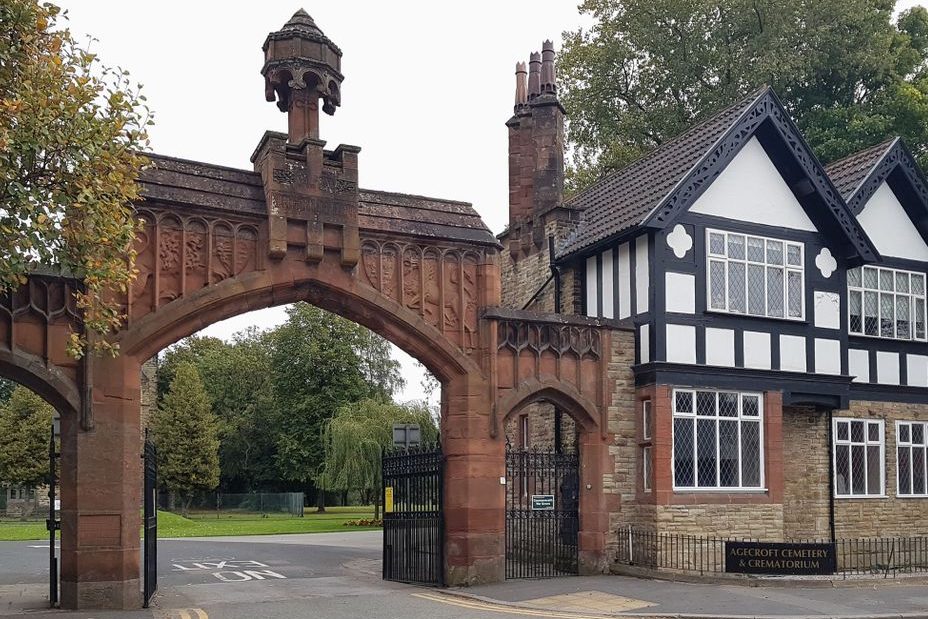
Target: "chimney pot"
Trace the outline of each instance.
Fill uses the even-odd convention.
[[[516,71],[515,112],[518,113],[520,109],[527,104],[527,93],[526,78],[527,72],[525,62],[518,62],[516,65]]]
[[[530,55],[528,85],[528,95],[530,100],[538,96],[541,92],[541,83],[540,74],[542,62],[541,59],[541,55],[537,52],[532,52]]]
[[[547,40],[543,43],[542,50],[542,62],[540,78],[540,92],[544,94],[556,94],[555,56],[554,46],[551,40]]]

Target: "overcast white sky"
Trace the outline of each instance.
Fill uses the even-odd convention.
[[[514,90],[513,66],[550,37],[559,48],[561,33],[589,22],[576,11],[577,0],[473,0],[453,3],[433,0],[353,1],[264,0],[259,2],[57,0],[69,13],[71,30],[98,38],[95,49],[107,64],[123,66],[141,84],[157,119],[151,134],[154,152],[251,170],[250,155],[265,130],[286,131],[286,116],[264,100],[261,46],[268,32],[278,30],[301,5],[343,52],[342,69],[344,76],[342,106],[333,117],[322,116],[321,135],[331,149],[340,143],[360,145],[360,186],[470,201],[494,233],[502,230],[508,215],[506,120],[511,116]],[[271,308],[212,325],[204,333],[225,338],[248,326],[272,327],[283,320],[283,308]],[[420,372],[409,357],[397,350],[408,384],[400,399],[421,398]],[[906,0],[897,3],[900,10],[919,2]]]

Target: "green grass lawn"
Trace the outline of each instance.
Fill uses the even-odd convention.
[[[222,513],[218,518],[215,512],[201,512],[191,513],[189,519],[170,512],[159,511],[158,534],[160,538],[177,537],[194,537],[306,533],[341,531],[370,530],[375,527],[344,526],[345,522],[373,517],[372,507],[328,507],[326,513],[316,513],[315,508],[307,508],[303,518],[280,514],[271,514],[266,517],[254,514],[234,513]],[[0,522],[0,541],[48,540],[44,522],[7,522]]]

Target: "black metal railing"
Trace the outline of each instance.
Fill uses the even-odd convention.
[[[725,573],[725,542],[759,541],[753,538],[733,538],[658,532],[647,527],[623,526],[618,529],[616,563],[663,571],[704,574]],[[848,538],[835,540],[836,575],[876,575],[887,577],[899,574],[928,572],[928,536],[861,538]],[[830,544],[830,540],[813,539],[789,539],[790,543]]]
[[[577,452],[560,453],[529,449],[506,449],[506,552],[505,571],[507,579],[542,578],[578,574],[579,492],[579,460]]]
[[[383,526],[383,576],[384,580],[433,585],[442,585],[444,581],[444,566],[443,479],[444,459],[440,446],[428,446],[391,451],[382,455],[383,500],[384,511]]]

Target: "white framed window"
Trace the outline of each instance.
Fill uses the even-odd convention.
[[[924,273],[870,266],[847,270],[848,290],[849,333],[859,335],[893,339],[926,341],[926,281]]]
[[[642,485],[643,491],[647,493],[652,491],[652,447],[649,445],[642,448]]]
[[[802,243],[744,234],[707,229],[707,302],[709,310],[740,314],[796,320],[804,320],[804,247]]]
[[[836,497],[884,497],[885,466],[884,459],[884,421],[878,420],[835,418],[833,422],[834,465],[834,492]]]
[[[908,422],[896,421],[897,468],[897,495],[909,497],[928,497],[928,455],[926,451],[928,447],[928,422]]]
[[[705,390],[674,389],[673,396],[673,475],[675,489],[694,489],[757,490],[764,488],[763,407],[761,394]]]
[[[651,400],[642,400],[642,439],[646,441],[651,440],[653,429],[652,422],[653,424],[651,409]]]

